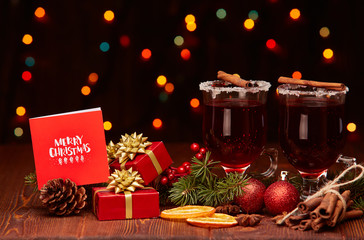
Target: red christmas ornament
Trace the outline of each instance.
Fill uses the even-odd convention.
[[[249,184],[244,187],[244,193],[242,196],[238,197],[235,198],[235,202],[240,206],[243,212],[250,213],[254,213],[259,212],[262,210],[264,201],[264,193],[266,189],[265,185],[257,179],[251,178],[246,182]]]
[[[297,189],[290,183],[286,181],[279,181],[270,185],[266,190],[264,196],[264,202],[267,209],[272,215],[276,215],[280,214],[284,212],[289,212],[296,208],[297,204],[299,203],[299,199],[300,195]]]

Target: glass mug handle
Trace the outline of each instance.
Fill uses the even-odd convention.
[[[346,167],[347,168],[353,165],[356,165],[356,158],[342,155],[340,155],[336,162],[339,163],[344,163]]]
[[[267,177],[271,177],[275,172],[277,168],[278,162],[278,150],[274,148],[266,148],[268,149],[264,149],[261,155],[265,154],[266,155],[269,157],[270,161],[270,165],[268,169],[265,172],[261,173],[262,176]]]

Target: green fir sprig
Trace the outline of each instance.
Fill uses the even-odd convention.
[[[34,173],[30,173],[24,177],[24,181],[25,185],[34,185],[33,193],[34,191],[35,193],[38,189],[37,177],[35,171]]]
[[[361,197],[359,198],[354,200],[354,204],[353,204],[352,208],[357,209],[359,209],[363,211],[364,213],[364,201],[363,197]]]
[[[218,178],[216,174],[212,170],[218,167],[219,162],[211,160],[210,159],[211,152],[207,152],[204,159],[200,160],[194,157],[192,158],[191,171],[190,175],[179,179],[179,181],[174,183],[169,193],[170,193],[169,197],[172,203],[179,206],[201,204],[201,205],[216,206],[233,201],[236,196],[240,196],[244,193],[243,189],[247,184],[247,177],[238,173],[229,173],[225,178]]]

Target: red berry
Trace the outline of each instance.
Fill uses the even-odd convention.
[[[195,157],[199,160],[202,160],[203,159],[203,155],[200,153],[196,153]]]
[[[183,166],[181,166],[177,168],[177,172],[180,173],[185,173],[186,172],[186,168]]]
[[[172,170],[171,174],[175,175],[177,171],[178,170],[173,169]]]
[[[192,143],[190,147],[193,152],[198,152],[200,148],[198,143]]]
[[[168,178],[169,180],[173,180],[175,177],[176,176],[172,173],[170,174],[168,174]]]
[[[160,182],[162,185],[166,185],[168,182],[168,178],[165,176],[163,176],[160,181]]]
[[[169,168],[165,171],[167,175],[171,174],[172,172],[173,171]]]
[[[192,164],[189,162],[185,162],[180,166],[187,167],[185,166],[190,166]]]
[[[186,173],[189,173],[190,171],[191,165],[186,165],[185,167]]]
[[[204,155],[206,153],[206,149],[204,148],[200,148],[199,152]]]

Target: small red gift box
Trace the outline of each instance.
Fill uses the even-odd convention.
[[[149,218],[158,217],[160,213],[159,208],[159,193],[154,189],[144,189],[138,190],[134,192],[128,192],[115,194],[113,191],[108,190],[104,187],[97,187],[93,189],[93,209],[95,214],[99,220],[111,220],[126,219]]]
[[[133,167],[133,171],[138,171],[143,179],[146,186],[151,182],[166,169],[172,164],[172,160],[165,147],[162,141],[157,142],[152,142],[152,145],[147,148],[145,154],[137,154],[133,160],[128,160],[125,165],[126,170]],[[120,164],[116,158],[115,161],[110,166],[110,174],[114,172],[115,169],[120,169]]]

